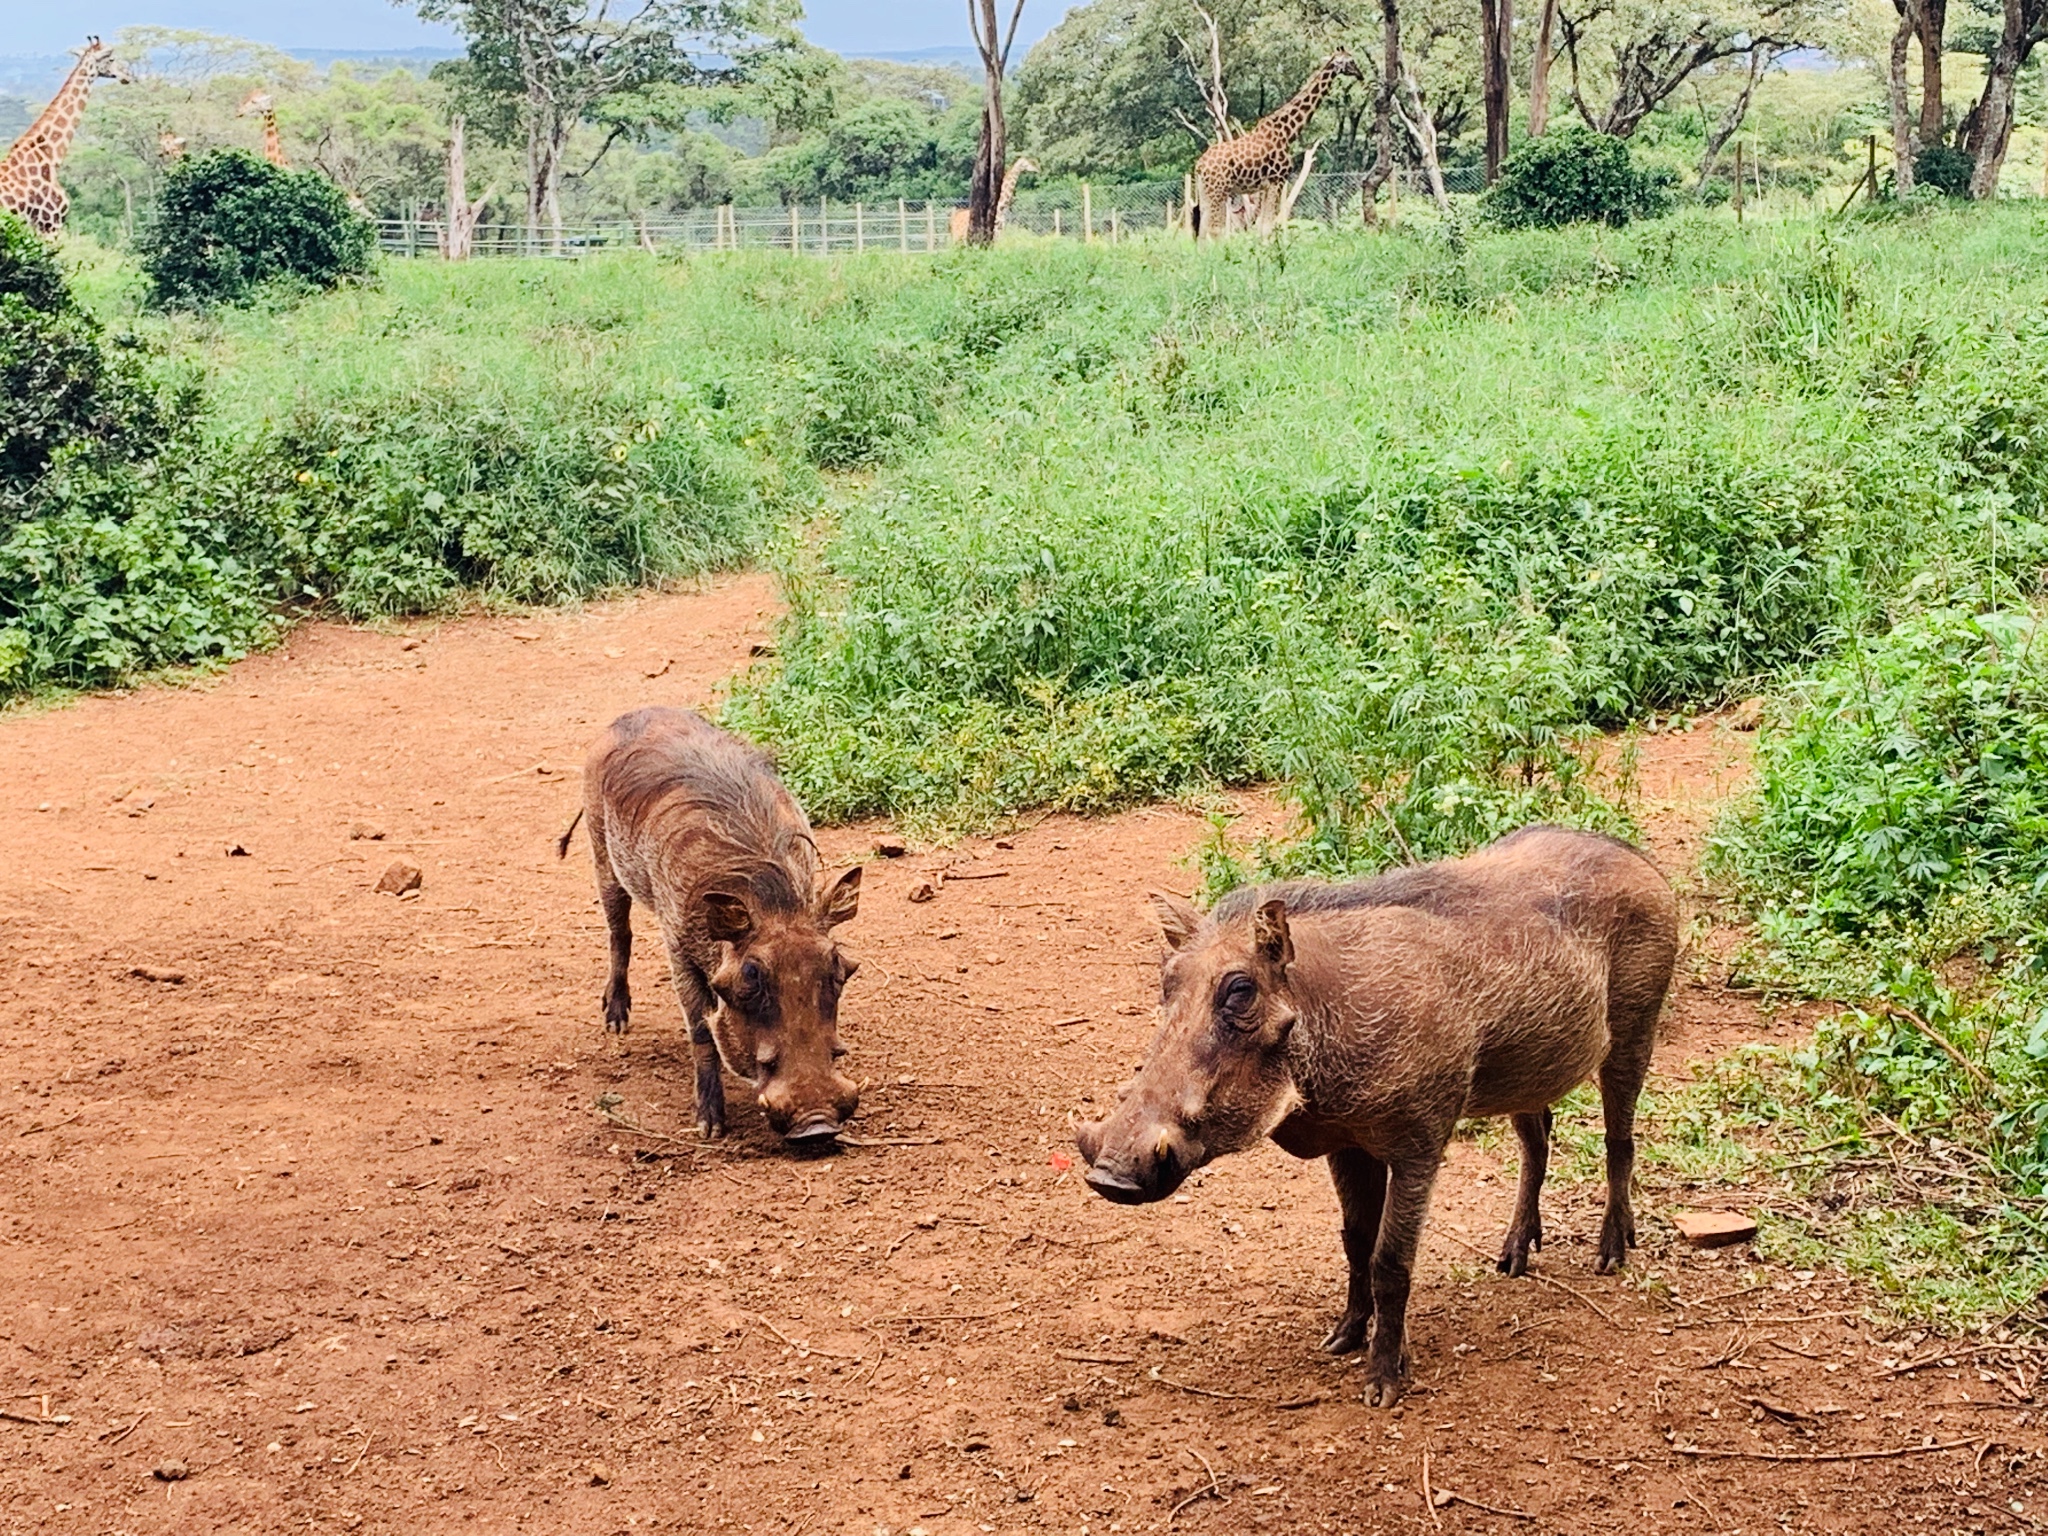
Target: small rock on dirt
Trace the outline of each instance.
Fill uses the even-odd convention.
[[[368,824],[359,822],[352,825],[348,834],[351,840],[383,840],[386,835],[384,829],[372,827]]]
[[[186,979],[186,973],[180,970],[150,966],[136,966],[131,968],[130,975],[136,978],[152,982],[170,984],[182,984]]]
[[[387,868],[379,879],[375,888],[378,893],[400,895],[420,889],[423,881],[422,870],[404,860],[395,860]]]
[[[923,903],[932,901],[937,893],[933,883],[927,879],[918,882],[910,888],[907,899],[913,903]]]
[[[606,1486],[611,1483],[613,1474],[608,1464],[601,1461],[592,1461],[587,1463],[585,1468],[592,1486]]]
[[[251,857],[249,850],[239,842],[225,847],[225,857]]]
[[[152,1471],[152,1476],[159,1481],[168,1483],[185,1480],[190,1474],[190,1469],[182,1459],[170,1458],[158,1464]]]
[[[899,836],[884,836],[877,839],[874,852],[880,857],[893,859],[903,857],[907,851],[907,846]]]
[[[418,637],[409,637],[401,642],[400,649],[408,652],[420,649],[423,643]]]
[[[1755,1220],[1737,1213],[1721,1212],[1680,1213],[1672,1218],[1674,1227],[1694,1248],[1707,1249],[1723,1247],[1751,1241],[1756,1237],[1758,1228]]]

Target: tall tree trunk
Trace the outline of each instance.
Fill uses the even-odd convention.
[[[1379,191],[1395,170],[1392,137],[1394,102],[1403,67],[1400,33],[1399,0],[1382,0],[1383,48],[1379,86],[1374,105],[1375,159],[1362,184],[1362,220],[1367,226],[1376,223],[1376,202]]]
[[[1918,30],[1919,0],[1893,0],[1899,12],[1899,23],[1892,39],[1889,57],[1888,88],[1896,192],[1902,196],[1911,192],[1914,185],[1914,162],[1917,152],[1907,76],[1907,64],[1910,45]]]
[[[1512,36],[1512,0],[1480,0],[1481,26],[1485,182],[1490,185],[1496,181],[1507,152],[1510,100]]]
[[[1746,117],[1757,83],[1776,55],[1776,49],[1771,44],[1757,44],[1749,53],[1745,82],[1735,99],[1724,112],[1716,125],[1708,131],[1699,177],[1702,184],[1706,182],[1727,142],[1740,128]]]
[[[1006,129],[1000,97],[1001,79],[991,79],[987,85],[969,194],[968,243],[985,246],[994,242],[995,220],[1006,155]]]
[[[1443,181],[1438,153],[1436,128],[1425,98],[1413,73],[1403,61],[1402,71],[1403,100],[1400,105],[1405,125],[1414,141],[1434,200],[1441,215],[1447,219],[1453,215]]]
[[[1943,143],[1945,123],[1943,84],[1944,51],[1943,36],[1947,0],[1916,0],[1917,29],[1922,65],[1921,86],[1922,94],[1916,151]]]
[[[1986,200],[1994,197],[2013,128],[2017,77],[2048,28],[2048,0],[2004,0],[2002,36],[1988,63],[1985,85],[1958,138],[1975,159],[1969,190],[1973,199]]]
[[[1531,68],[1528,105],[1528,132],[1531,137],[1541,137],[1546,132],[1550,101],[1550,72],[1553,52],[1558,0],[1542,0]]]

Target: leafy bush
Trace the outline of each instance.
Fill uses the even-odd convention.
[[[1934,903],[2011,893],[2033,908],[2048,894],[2048,649],[2037,614],[1949,605],[1912,616],[1877,641],[1858,642],[1817,677],[1795,688],[1784,706],[1787,718],[1759,741],[1755,798],[1722,837],[1727,856],[1749,890],[1800,921],[1842,931],[1862,931],[1882,915],[1919,920]]]
[[[159,425],[152,396],[126,351],[109,352],[100,325],[75,302],[50,248],[17,216],[0,210],[0,521],[29,512],[33,493],[61,449],[101,458],[136,451],[153,439]]]
[[[1933,144],[1920,151],[1913,163],[1915,184],[1954,198],[1968,198],[1975,165],[1973,156],[1951,145]]]
[[[226,150],[186,160],[169,172],[154,222],[139,244],[154,303],[168,308],[247,304],[266,286],[281,284],[327,289],[371,272],[376,236],[369,222],[351,209],[340,189],[316,172],[297,172],[274,166],[243,151]]]
[[[1486,193],[1483,205],[1489,217],[1504,228],[1554,228],[1578,222],[1600,222],[1616,227],[1669,210],[1671,174],[1635,166],[1627,142],[1574,125],[1522,143],[1505,160],[1497,184]]]

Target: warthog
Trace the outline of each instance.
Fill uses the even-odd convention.
[[[558,843],[564,858],[577,824],[587,816],[600,900],[609,926],[611,969],[603,1000],[605,1023],[615,1033],[629,1028],[632,903],[651,907],[659,924],[694,1051],[698,1130],[709,1137],[725,1133],[725,1105],[720,1063],[751,1083],[772,1126],[792,1142],[821,1143],[837,1136],[858,1105],[858,1087],[834,1068],[843,1051],[836,1024],[841,990],[858,968],[836,945],[829,931],[856,913],[862,870],[855,866],[824,891],[817,891],[817,852],[807,820],[761,753],[686,709],[644,708],[619,717],[585,760],[584,806]]]
[[[1519,1276],[1542,1238],[1538,1204],[1555,1101],[1597,1075],[1605,1117],[1608,1193],[1597,1258],[1600,1273],[1618,1269],[1636,1238],[1630,1203],[1634,1114],[1676,954],[1676,907],[1668,883],[1644,855],[1617,839],[1533,826],[1468,856],[1352,884],[1289,883],[1235,891],[1206,919],[1177,897],[1153,895],[1166,937],[1161,1021],[1142,1066],[1107,1119],[1083,1125],[1077,1138],[1091,1186],[1110,1200],[1134,1204],[1164,1199],[1195,1169],[1268,1135],[1296,1157],[1327,1157],[1340,1203],[1350,1278],[1346,1310],[1323,1343],[1334,1354],[1360,1348],[1372,1322],[1366,1402],[1387,1407],[1399,1398],[1412,1265],[1434,1178],[1460,1117],[1511,1114],[1523,1153],[1515,1213],[1499,1258],[1501,1271]]]

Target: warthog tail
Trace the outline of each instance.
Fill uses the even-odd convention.
[[[571,822],[557,841],[558,859],[565,859],[573,836],[584,815],[584,810],[580,808]]]

